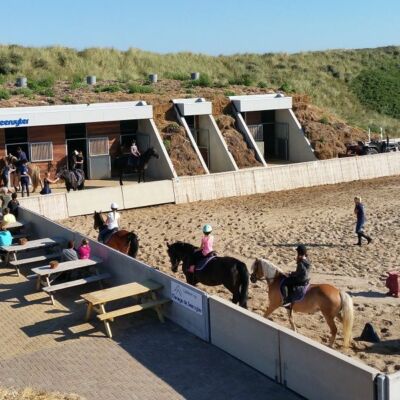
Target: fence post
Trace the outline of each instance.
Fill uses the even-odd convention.
[[[376,394],[375,396],[376,400],[390,400],[388,394],[387,379],[386,375],[382,374],[378,374],[375,378],[375,382]]]

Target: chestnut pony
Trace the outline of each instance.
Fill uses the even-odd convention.
[[[110,247],[123,253],[135,258],[137,254],[139,245],[139,240],[137,236],[134,232],[130,232],[126,230],[119,230],[110,237],[105,244]],[[101,231],[102,229],[106,228],[101,212],[94,211],[94,229]]]
[[[293,316],[293,311],[310,314],[321,311],[330,329],[331,335],[328,345],[332,347],[336,338],[337,328],[334,320],[336,316],[343,324],[343,347],[347,348],[351,345],[354,315],[352,298],[346,292],[328,284],[311,284],[302,300],[294,303],[288,311],[290,323],[293,330],[296,331]],[[253,284],[258,280],[265,278],[268,284],[268,289],[269,305],[264,314],[265,319],[269,316],[278,308],[282,305],[282,298],[280,290],[281,281],[286,276],[283,271],[267,260],[257,258],[252,265],[250,279]]]

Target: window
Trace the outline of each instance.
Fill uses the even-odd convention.
[[[26,143],[28,141],[27,136],[27,128],[25,127],[20,127],[16,128],[6,128],[5,131],[5,143],[8,144]]]
[[[86,124],[82,123],[83,124],[66,124],[65,127],[65,138],[68,139],[85,138],[86,136]]]
[[[33,162],[37,162],[52,161],[53,159],[53,146],[52,142],[38,142],[36,143],[31,143],[29,144],[30,156],[30,160]]]
[[[109,148],[108,137],[101,137],[99,138],[90,138],[89,141],[89,156],[109,155]]]
[[[120,130],[121,134],[129,134],[136,133],[138,129],[138,120],[122,120],[124,121],[120,121]]]

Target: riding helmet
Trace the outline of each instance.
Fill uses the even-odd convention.
[[[112,204],[111,202],[111,209],[118,209],[119,208],[117,203],[113,202]]]
[[[302,255],[306,255],[307,253],[307,249],[305,245],[301,244],[302,245],[297,246],[296,250],[298,253],[298,254]]]
[[[211,225],[207,224],[205,225],[204,225],[203,229],[203,233],[210,233],[212,232],[212,228]]]

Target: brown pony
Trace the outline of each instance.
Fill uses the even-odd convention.
[[[32,192],[35,192],[37,188],[40,184],[40,169],[38,166],[30,164],[28,167],[28,172],[31,178],[32,184]],[[20,174],[16,171],[11,173],[10,174],[9,181],[9,185],[14,187],[15,190],[20,187]],[[6,161],[7,163],[12,165],[16,169],[18,162],[17,158],[11,154],[10,154],[5,158],[4,165]]]
[[[137,236],[134,232],[130,232],[126,230],[119,230],[110,237],[105,244],[110,247],[123,253],[135,258],[137,254],[139,245],[139,240]],[[101,212],[94,211],[94,229],[101,231],[106,228]]]
[[[354,316],[352,299],[346,292],[328,284],[311,284],[308,289],[305,296],[301,301],[293,303],[291,308],[288,311],[289,319],[293,330],[296,331],[296,327],[293,318],[293,311],[310,314],[321,311],[331,331],[331,335],[328,346],[332,347],[336,339],[337,329],[334,319],[337,316],[343,324],[343,347],[349,347],[352,339],[352,331]],[[286,275],[277,267],[270,262],[264,259],[256,259],[252,266],[250,279],[253,284],[260,279],[265,278],[268,284],[268,289],[269,305],[264,314],[265,318],[269,317],[273,311],[282,306],[282,298],[280,290],[281,281]]]

